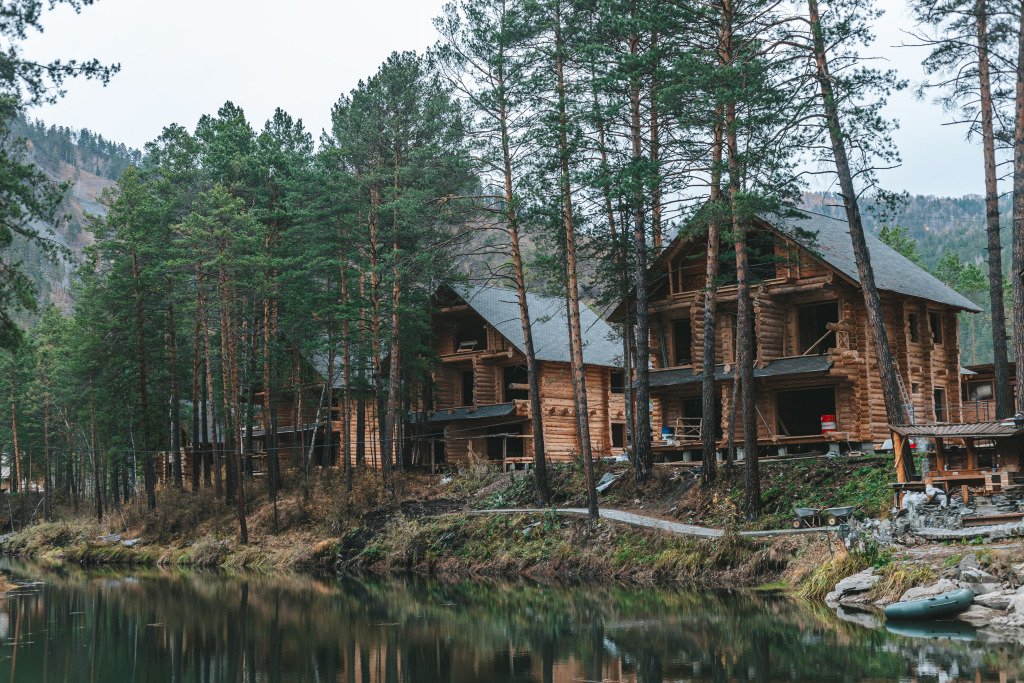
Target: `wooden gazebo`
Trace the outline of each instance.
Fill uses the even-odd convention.
[[[997,493],[1021,477],[1022,454],[1024,450],[1024,419],[1019,418],[999,421],[960,424],[938,423],[916,425],[891,425],[898,483],[895,487],[898,493],[912,488],[907,475],[913,456],[910,446],[911,439],[926,439],[934,442],[934,454],[928,454],[926,471],[922,472],[921,488],[927,484],[950,492],[959,486],[966,500],[968,489],[975,489],[985,493]]]

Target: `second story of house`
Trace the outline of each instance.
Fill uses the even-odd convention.
[[[870,354],[871,341],[857,267],[846,221],[809,213],[805,218],[757,218],[748,238],[751,279],[752,316],[756,364],[760,368],[777,359],[828,354],[835,357],[860,358]],[[978,312],[980,308],[874,237],[866,236],[894,356],[908,366],[929,363],[959,364],[957,312]],[[706,283],[706,238],[674,239],[652,268],[650,305],[652,364],[655,369],[691,369],[695,374],[701,371]],[[737,285],[732,246],[723,243],[715,326],[716,365],[734,364],[739,356],[736,341]]]
[[[518,295],[514,290],[494,287],[468,286],[440,289],[436,298],[438,309],[433,321],[435,350],[440,362],[434,374],[436,389],[432,406],[434,410],[502,404],[529,400],[529,382]],[[541,395],[562,393],[552,385],[565,383],[564,369],[571,360],[565,298],[527,294],[535,352],[541,370],[540,379]],[[589,307],[581,305],[581,316],[584,364],[593,370],[602,369],[601,376],[614,374],[621,365],[623,350],[621,337]]]

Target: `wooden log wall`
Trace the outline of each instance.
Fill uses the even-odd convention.
[[[786,309],[777,301],[773,299],[768,291],[762,286],[756,290],[752,299],[754,314],[754,332],[757,342],[756,346],[757,354],[754,365],[759,368],[765,367],[770,360],[785,356]]]

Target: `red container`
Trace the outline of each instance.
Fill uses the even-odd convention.
[[[836,431],[836,415],[821,415],[821,426],[822,434],[832,433]]]

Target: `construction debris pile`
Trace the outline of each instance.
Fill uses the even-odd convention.
[[[1014,487],[1004,490],[1002,494],[993,496],[992,501],[996,509],[1001,513],[1007,514],[1019,512],[1024,512],[1024,499],[1022,499],[1022,493],[1024,493],[1024,488],[1018,487]]]

